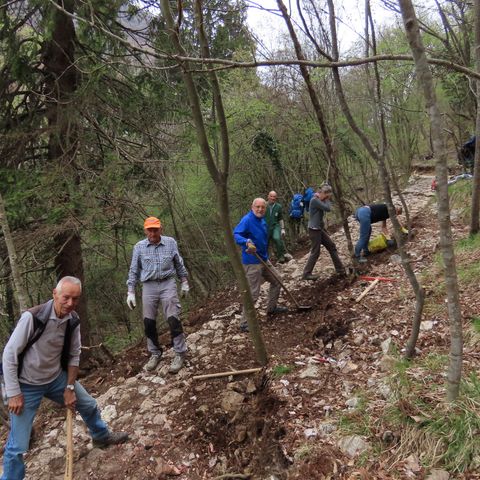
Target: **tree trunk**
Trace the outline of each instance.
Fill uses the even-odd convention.
[[[424,302],[424,290],[419,284],[408,257],[402,244],[402,240],[401,227],[398,221],[393,204],[388,172],[385,160],[385,148],[381,155],[373,146],[366,135],[357,125],[352,115],[346,100],[342,85],[338,67],[333,67],[332,70],[336,91],[342,111],[354,133],[358,136],[367,151],[371,157],[377,164],[380,174],[384,196],[388,209],[390,218],[394,229],[394,234],[397,244],[399,253],[402,259],[402,265],[414,292],[416,299],[415,312],[412,321],[412,330],[407,345],[405,356],[409,358],[414,355],[416,342],[417,342]],[[337,61],[339,57],[338,50],[337,35],[335,21],[335,13],[333,0],[328,0],[330,29],[332,38],[333,60]],[[384,137],[383,142],[386,146],[386,141]]]
[[[212,155],[203,118],[198,92],[188,62],[181,63],[183,77],[189,99],[198,141],[208,170],[215,184],[221,222],[224,232],[227,253],[234,271],[244,303],[245,314],[255,349],[257,360],[262,366],[267,363],[267,354],[257,319],[253,301],[245,274],[232,233],[229,206],[227,186],[230,162],[228,133],[221,95],[215,72],[210,70],[210,78],[221,135],[221,154],[223,169],[219,171]],[[172,14],[169,0],[161,0],[160,4],[162,13],[165,20],[169,37],[178,54],[185,55]],[[208,46],[206,42],[201,15],[200,3],[196,1],[195,7],[202,50],[205,58],[209,56]]]
[[[332,168],[332,181],[342,220],[342,222],[349,250],[353,255],[353,245],[348,224],[348,215],[343,198],[343,194],[338,167],[337,155],[321,104],[313,84],[308,67],[300,64],[299,68],[308,90],[309,95],[321,132],[329,162]],[[292,22],[285,5],[282,0],[277,0],[277,4],[281,12],[287,27],[296,52],[297,59],[301,60],[305,60],[301,45],[293,26]]]
[[[0,226],[3,231],[5,243],[7,248],[10,267],[14,283],[16,296],[21,313],[28,308],[28,296],[19,270],[18,265],[18,261],[15,247],[9,226],[6,213],[4,201],[2,196],[0,193]]]
[[[447,164],[447,154],[442,134],[443,128],[441,115],[437,103],[433,78],[427,60],[414,8],[410,0],[399,0],[400,7],[407,38],[414,58],[417,78],[424,93],[427,108],[430,118],[434,152],[436,159],[436,164],[438,215],[440,227],[440,242],[445,269],[445,276],[451,339],[449,367],[447,381],[447,398],[451,401],[455,400],[458,396],[461,378],[463,345],[462,330],[462,320],[459,297],[456,267],[450,220],[448,187],[447,182],[448,173]]]
[[[77,88],[78,76],[74,57],[76,36],[74,23],[71,17],[57,8],[52,7],[52,30],[51,39],[45,44],[43,59],[45,74],[46,114],[50,132],[48,151],[49,160],[62,166],[65,174],[63,186],[59,181],[60,201],[67,205],[70,199],[66,185],[68,181],[78,184],[78,176],[74,168],[76,152],[78,147],[78,135],[75,121],[76,113],[73,107],[74,97]],[[84,272],[81,239],[77,229],[70,227],[66,227],[65,231],[55,237],[54,241],[58,254],[55,260],[55,267],[57,280],[66,275],[78,277],[84,284]],[[77,310],[81,319],[82,343],[90,345],[86,294],[80,298]],[[69,13],[73,13],[75,9],[75,0],[57,0],[57,4],[61,6]],[[81,358],[86,359],[87,354]]]
[[[54,262],[57,281],[65,276],[74,276],[80,279],[84,289],[84,271],[82,255],[81,240],[80,236],[74,232],[70,231],[57,235],[55,239],[57,250],[57,254]],[[82,344],[89,345],[85,340],[89,339],[90,334],[89,323],[86,321],[87,317],[87,305],[86,301],[80,301],[76,309],[80,317],[81,321]],[[86,298],[85,293],[80,298]]]
[[[476,125],[475,132],[476,136],[474,166],[474,174],[472,190],[471,217],[470,230],[470,234],[478,234],[480,227],[479,223],[480,211],[480,106],[480,80],[476,80],[477,109],[476,114]],[[480,0],[474,0],[475,35],[475,64],[477,72],[480,72]]]

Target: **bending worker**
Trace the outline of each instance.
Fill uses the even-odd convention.
[[[173,238],[161,235],[161,221],[155,217],[148,217],[144,222],[144,231],[146,238],[140,241],[134,246],[127,283],[128,289],[127,304],[131,310],[136,307],[135,286],[139,280],[142,284],[142,299],[145,334],[147,338],[147,348],[151,355],[145,367],[147,371],[155,370],[161,359],[163,351],[159,343],[156,322],[159,305],[161,302],[163,314],[170,329],[175,355],[169,369],[169,373],[177,373],[183,367],[187,349],[182,324],[180,320],[180,305],[178,297],[175,276],[180,279],[182,296],[186,296],[189,291],[189,285],[187,279],[187,271],[178,250],[177,243]]]
[[[382,231],[387,237],[389,234],[386,221],[389,217],[388,207],[384,202],[379,204],[375,204],[365,205],[358,208],[355,213],[355,219],[360,223],[360,230],[359,239],[356,244],[354,250],[355,260],[359,263],[367,263],[367,259],[364,257],[369,255],[368,245],[372,231],[371,225],[378,222],[382,222]],[[402,206],[395,206],[396,215],[400,215],[402,212]]]

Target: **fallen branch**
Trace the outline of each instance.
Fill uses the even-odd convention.
[[[388,282],[394,282],[398,280],[394,278],[381,277],[369,276],[366,275],[363,275],[359,276],[360,281],[361,280],[370,281],[376,280]]]
[[[254,368],[252,369],[241,370],[233,371],[223,372],[193,376],[193,380],[197,380],[214,378],[218,378],[222,377],[239,375],[244,374],[248,374],[260,372],[263,368]]]
[[[213,478],[212,480],[235,479],[246,480],[247,480],[251,478],[251,474],[242,474],[226,473],[228,474],[221,475]]]
[[[103,343],[101,343],[97,345],[87,346],[82,346],[81,349],[84,350],[100,349],[103,352],[113,361],[115,360],[115,357]]]
[[[368,293],[371,290],[379,283],[379,279],[376,279],[359,295],[355,301],[356,301],[356,303],[360,302]]]

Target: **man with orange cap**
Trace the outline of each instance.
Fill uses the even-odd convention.
[[[127,283],[128,289],[127,304],[131,310],[136,307],[135,286],[139,280],[142,284],[142,299],[145,334],[147,338],[147,347],[151,356],[144,368],[148,371],[154,370],[158,366],[163,352],[158,340],[156,321],[159,305],[161,304],[164,317],[170,329],[175,355],[169,369],[169,373],[177,373],[183,367],[187,349],[182,324],[179,317],[180,311],[180,304],[178,298],[175,275],[181,280],[181,296],[186,296],[189,291],[189,285],[187,279],[188,274],[182,258],[179,253],[177,243],[173,238],[161,235],[161,221],[155,217],[148,217],[144,222],[144,230],[146,238],[140,241],[134,246]]]

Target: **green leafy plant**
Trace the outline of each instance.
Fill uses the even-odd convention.
[[[274,376],[279,377],[290,373],[293,371],[293,367],[288,365],[278,365],[273,368],[272,372]]]

